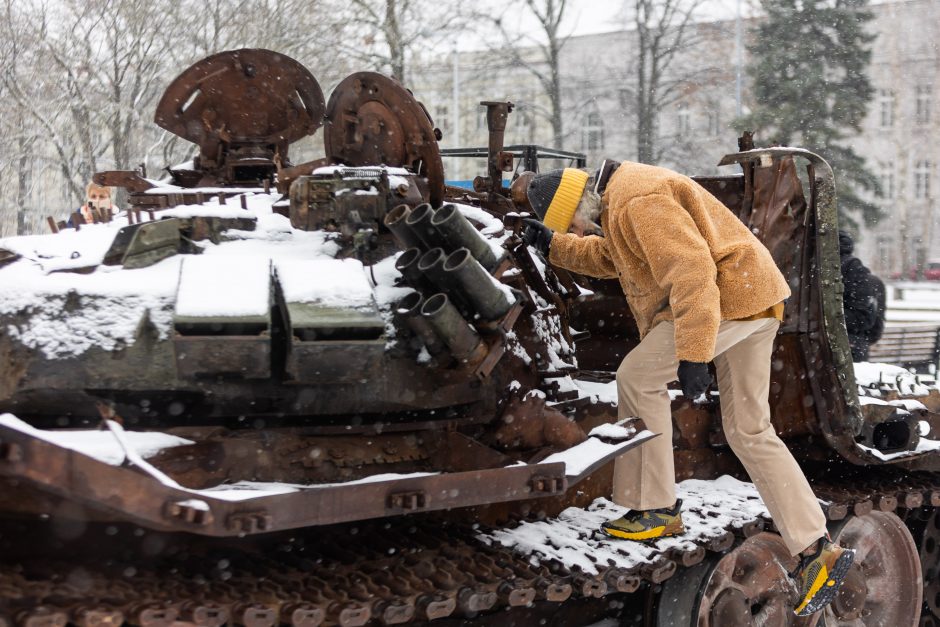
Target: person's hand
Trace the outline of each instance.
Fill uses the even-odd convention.
[[[526,244],[535,248],[547,259],[549,255],[550,247],[554,232],[540,221],[536,219],[526,218],[523,221],[526,227],[523,233],[522,237]]]
[[[708,369],[708,364],[695,362],[684,361],[680,361],[678,369],[678,379],[684,396],[691,401],[694,400],[704,393],[712,382],[712,377]]]

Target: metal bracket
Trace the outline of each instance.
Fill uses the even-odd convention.
[[[548,477],[536,476],[531,479],[529,484],[532,492],[542,495],[559,494],[563,493],[567,489],[566,480],[562,477]]]
[[[230,530],[238,533],[253,534],[270,530],[273,528],[273,517],[264,510],[250,512],[238,512],[230,514],[226,520],[226,527]]]
[[[429,500],[425,492],[421,491],[412,491],[410,492],[402,492],[390,494],[387,500],[387,508],[393,510],[416,511],[427,507]]]
[[[193,525],[204,526],[210,525],[214,519],[208,504],[202,501],[192,500],[190,501],[173,501],[167,502],[164,508],[165,517]]]

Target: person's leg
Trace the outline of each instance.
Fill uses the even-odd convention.
[[[636,348],[627,355],[618,369],[616,377],[618,389],[618,414],[621,419],[634,416],[643,419],[649,430],[661,435],[617,458],[615,464],[612,499],[616,504],[637,510],[672,507],[676,499],[670,400],[666,387],[667,383],[675,379],[678,365],[675,353],[674,326],[673,322],[662,322],[652,329]]]
[[[778,325],[775,319],[747,322],[723,322],[721,326],[756,325],[754,331],[720,352],[715,359],[722,412],[723,428],[730,446],[741,461],[764,501],[791,554],[796,555],[826,534],[826,519],[801,469],[786,446],[777,435],[770,419],[769,387],[772,351]]]

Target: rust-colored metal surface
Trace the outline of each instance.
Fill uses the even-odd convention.
[[[169,85],[157,106],[154,118],[157,125],[200,147],[200,160],[205,168],[222,166],[226,159],[237,155],[245,160],[255,156],[250,150],[261,151],[256,156],[266,156],[271,149],[286,161],[288,144],[315,132],[322,125],[325,106],[322,90],[310,71],[292,58],[269,50],[242,49],[219,53],[203,59],[186,70]]]
[[[157,105],[155,123],[199,147],[199,154],[190,165],[168,169],[172,185],[195,191],[161,190],[157,181],[148,179],[144,170],[99,172],[93,177],[97,184],[126,188],[130,193],[129,201],[133,209],[159,210],[182,204],[202,204],[203,196],[216,195],[229,199],[244,192],[244,188],[256,187],[288,194],[293,181],[312,174],[319,168],[332,165],[405,167],[415,174],[410,194],[396,188],[391,191],[440,206],[444,191],[444,175],[437,142],[441,131],[435,129],[425,107],[396,81],[372,72],[357,73],[344,80],[331,95],[328,109],[319,85],[308,69],[286,55],[262,49],[241,49],[219,53],[195,63],[172,82]],[[325,158],[293,166],[289,157],[289,144],[314,133],[325,123]]]
[[[824,612],[826,625],[853,625],[861,621],[865,624],[878,625],[918,625],[923,597],[921,564],[918,551],[910,532],[898,516],[890,512],[874,511],[867,515],[848,518],[836,527],[832,535],[833,541],[856,551],[856,557],[843,586],[833,603]]]
[[[230,198],[245,191],[219,192],[218,187],[270,189],[281,170],[289,176],[293,168],[289,156],[290,144],[317,131],[323,123],[325,104],[320,86],[308,69],[293,59],[277,52],[260,49],[242,49],[222,52],[204,59],[189,67],[168,86],[156,108],[155,121],[161,127],[198,146],[199,153],[188,166],[168,168],[171,186],[187,188],[210,188],[205,191],[181,192],[175,189],[160,192],[161,182],[147,178],[145,170],[99,172],[92,177],[97,184],[126,188],[130,193],[128,199],[132,209],[158,210],[182,204],[202,204],[205,197],[221,194],[220,200]]]
[[[907,511],[905,522],[911,531],[918,550],[921,563],[921,570],[924,578],[923,597],[924,602],[921,611],[921,617],[920,626],[935,627],[940,624],[940,555],[940,524],[935,503],[940,504],[940,501],[933,500],[928,496],[924,506]]]
[[[526,613],[537,603],[552,604],[552,613],[565,612],[564,607],[594,599],[609,609],[611,595],[635,593],[644,582],[659,584],[673,576],[680,565],[691,566],[728,549],[737,534],[743,538],[759,532],[764,523],[756,519],[732,530],[664,551],[654,551],[647,562],[628,568],[600,565],[594,572],[568,567],[555,560],[536,560],[482,541],[480,535],[493,530],[449,517],[423,516],[321,528],[314,533],[302,531],[232,544],[211,543],[186,536],[151,533],[139,537],[126,526],[101,526],[84,519],[74,510],[62,510],[62,523],[37,526],[29,543],[12,544],[17,526],[2,527],[0,572],[10,573],[0,588],[0,615],[39,616],[49,609],[69,615],[79,606],[91,604],[102,611],[123,613],[131,621],[183,618],[198,625],[210,625],[227,616],[242,625],[247,610],[263,624],[318,624],[359,625],[370,619],[399,624],[451,618],[482,625],[497,625],[501,615],[515,624],[529,624]],[[150,556],[129,571],[122,561],[112,566],[107,551],[94,553],[97,559],[88,560],[98,538],[112,537]],[[81,589],[56,585],[55,572],[73,572],[76,564],[83,564]],[[42,562],[24,561],[24,556],[43,554],[55,545],[68,548],[69,560],[54,556]],[[79,543],[65,529],[82,528],[86,543]],[[32,591],[28,598],[19,593],[25,589]],[[581,624],[576,617],[566,624]]]
[[[282,624],[309,627],[317,625],[358,626],[369,624],[409,624],[452,617],[478,624],[498,624],[486,619],[503,614],[518,616],[540,602],[554,609],[611,592],[631,592],[639,586],[643,576],[621,569],[605,569],[593,575],[544,564],[534,564],[502,549],[487,546],[474,539],[475,532],[466,525],[445,525],[433,519],[406,526],[363,525],[354,532],[339,528],[323,530],[325,543],[309,544],[313,538],[299,535],[293,542],[296,550],[261,546],[240,549],[184,544],[165,536],[152,536],[150,545],[163,551],[132,571],[95,562],[81,571],[80,586],[58,581],[54,572],[74,573],[74,563],[52,558],[42,567],[4,559],[1,580],[0,616],[14,620],[73,622],[84,610],[147,627],[164,627],[176,620],[205,627],[231,623],[255,627]]]
[[[196,493],[179,485],[149,465],[127,458],[128,467],[114,466],[1,425],[0,473],[93,508],[103,508],[152,528],[187,531],[203,535],[235,536],[413,513],[563,494],[570,484],[578,483],[601,465],[607,464],[616,455],[643,443],[651,434],[639,435],[596,460],[577,475],[567,476],[564,462],[522,464],[487,469],[486,451],[493,457],[498,453],[468,438],[464,439],[473,456],[463,471],[422,473],[385,481],[285,487],[268,496],[263,490],[253,498],[251,491],[234,499],[220,492],[204,491]],[[427,456],[439,456],[449,461],[432,467],[447,470],[461,451],[446,438],[441,448],[428,451]],[[337,457],[336,448],[328,450],[331,457]]]
[[[753,625],[815,625],[819,617],[795,618],[792,610],[798,597],[797,591],[787,573],[797,566],[797,558],[792,558],[779,536],[771,533],[760,533],[747,539],[727,554],[683,572],[666,582],[657,619],[658,627],[677,625],[695,625],[699,627],[743,627]]]
[[[427,180],[429,200],[436,208],[443,202],[444,184],[444,173],[437,142],[439,134],[425,108],[399,83],[383,75],[372,72],[360,72],[351,75],[342,81],[333,92],[327,105],[324,141],[327,157],[335,162],[353,166],[384,165],[399,167],[406,167]]]
[[[512,111],[514,106],[511,102],[500,102],[484,101],[479,104],[486,108],[486,116],[488,132],[488,142],[487,175],[476,177],[473,182],[474,190],[492,196],[503,196],[507,195],[502,183],[503,172],[513,172],[513,156],[509,153],[503,151],[505,132],[509,115]]]

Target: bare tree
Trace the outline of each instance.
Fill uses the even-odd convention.
[[[680,100],[685,91],[708,82],[713,70],[698,63],[686,65],[695,69],[685,69],[675,62],[703,41],[703,33],[696,25],[694,17],[704,0],[626,0],[625,9],[630,12],[636,31],[636,53],[634,71],[635,76],[634,93],[637,141],[637,160],[644,163],[656,163],[662,156],[657,144],[658,130],[658,112]]]
[[[59,84],[48,71],[49,61],[42,46],[48,37],[47,9],[45,5],[27,6],[8,0],[4,6],[4,19],[0,22],[3,64],[0,76],[5,110],[9,113],[8,120],[16,125],[14,151],[17,156],[9,173],[18,180],[16,187],[21,193],[31,186],[26,182],[31,177],[23,169],[32,169],[36,162],[48,159],[54,162],[70,194],[81,198],[76,174],[83,157],[78,154],[69,123],[75,112],[67,94],[57,89]],[[25,196],[16,199],[23,207],[29,201]],[[25,218],[18,218],[18,229],[26,223]],[[28,155],[19,151],[29,151]]]
[[[13,226],[13,233],[20,234],[27,232],[27,212],[24,204],[17,199],[26,198],[32,182],[33,150],[37,135],[31,125],[26,122],[26,109],[9,101],[9,94],[4,83],[0,80],[0,99],[7,103],[0,118],[0,177],[4,182],[0,187],[0,234],[5,234],[9,226]],[[21,41],[6,39],[0,46],[0,66],[7,68],[18,64],[25,53]],[[4,24],[8,27],[12,26],[16,17],[13,10],[12,0],[6,0],[3,9]],[[14,186],[5,182],[15,180]]]
[[[390,71],[391,76],[403,84],[407,84],[409,63],[418,52],[431,50],[460,28],[467,25],[473,14],[465,11],[459,2],[443,2],[432,0],[350,0],[346,29],[352,42],[344,45],[343,50],[353,57],[368,63],[377,70]]]
[[[312,70],[327,88],[337,80],[347,65],[337,50],[338,0],[168,0],[159,4],[148,0],[0,0],[0,200],[5,208],[22,207],[15,219],[10,209],[0,210],[0,229],[14,224],[19,232],[35,229],[46,215],[60,215],[84,199],[84,187],[94,172],[104,169],[127,169],[153,158],[161,166],[191,157],[192,146],[155,126],[151,118],[157,101],[168,83],[191,63],[210,54],[238,47],[265,47],[293,56]]]
[[[545,116],[551,123],[553,138],[553,146],[559,149],[563,147],[565,137],[563,124],[562,77],[560,69],[560,61],[562,50],[569,37],[563,33],[562,22],[565,18],[569,0],[525,0],[525,11],[535,18],[539,25],[539,33],[537,37],[515,32],[506,27],[505,14],[492,20],[498,28],[502,38],[499,51],[508,54],[513,65],[525,69],[537,79],[549,102],[549,108]]]
[[[154,83],[162,76],[164,55],[169,43],[161,33],[167,32],[171,17],[167,11],[154,9],[151,3],[144,0],[94,0],[90,2],[67,1],[52,7],[42,4],[26,7],[13,16],[13,6],[8,6],[12,19],[6,23],[12,31],[5,34],[13,61],[5,66],[0,82],[11,100],[28,115],[54,150],[60,171],[69,191],[69,202],[76,204],[83,200],[85,184],[100,167],[102,157],[109,155],[109,165],[121,169],[129,167],[142,111],[150,109],[158,93]],[[33,48],[18,49],[25,42],[37,42]],[[41,86],[41,93],[37,92],[37,81]]]

